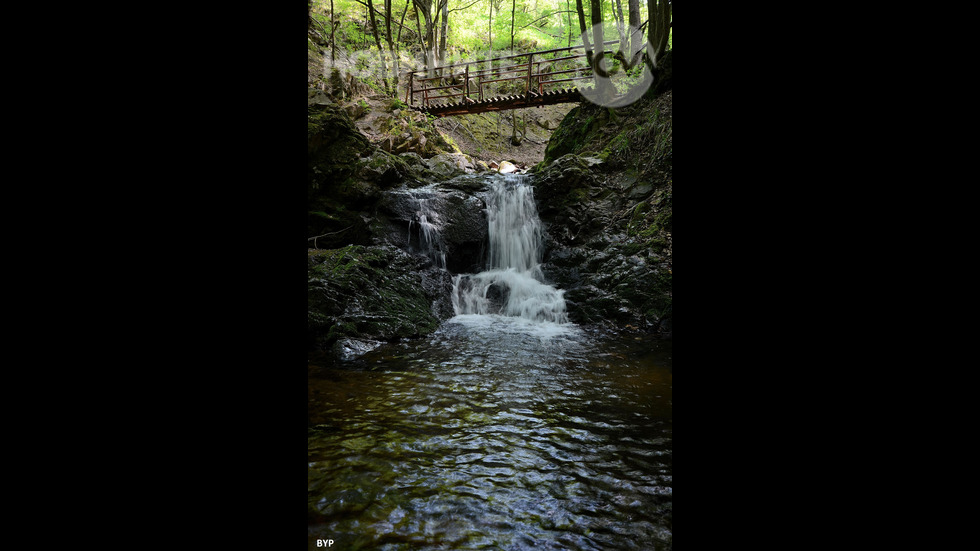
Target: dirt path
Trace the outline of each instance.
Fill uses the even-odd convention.
[[[553,131],[564,117],[577,104],[561,104],[548,106],[499,112],[439,118],[434,124],[441,134],[455,144],[462,152],[487,163],[509,161],[521,168],[529,168],[543,160],[548,141]],[[384,138],[384,134],[378,130],[384,119],[393,116],[385,104],[386,98],[379,96],[363,96],[353,99],[350,103],[365,102],[369,108],[367,112],[355,118],[353,123],[374,143]],[[515,115],[517,119],[519,145],[513,145],[512,140]]]
[[[436,127],[455,142],[461,150],[475,158],[486,162],[507,160],[522,168],[529,168],[543,160],[546,147],[552,133],[565,115],[576,104],[563,104],[534,108],[521,109],[501,112],[441,118],[436,123]],[[513,117],[517,118],[519,145],[513,145],[512,140],[514,129]]]

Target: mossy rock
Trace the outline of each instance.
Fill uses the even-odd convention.
[[[545,165],[567,154],[584,152],[583,147],[588,143],[590,136],[598,129],[598,122],[592,113],[591,104],[584,104],[569,111],[553,133],[546,147],[544,159]]]
[[[309,345],[312,350],[328,351],[339,338],[352,338],[386,341],[429,334],[437,328],[440,321],[432,312],[432,297],[426,293],[416,260],[405,252],[394,247],[353,245],[335,249],[310,251],[308,255],[308,323]]]

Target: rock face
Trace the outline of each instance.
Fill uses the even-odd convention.
[[[379,150],[371,145],[352,123],[344,110],[332,103],[310,104],[308,111],[308,235],[316,238],[316,247],[328,248],[350,244],[369,244],[369,232],[366,220],[356,211],[371,207],[386,188],[401,180],[412,176],[412,170],[404,159]]]
[[[431,263],[421,251],[411,254],[410,230],[414,221],[417,233],[419,201],[410,202],[408,192],[400,195],[395,189],[411,190],[446,177],[431,170],[416,154],[393,155],[369,143],[339,106],[324,100],[309,105],[308,162],[308,230],[310,251],[308,269],[308,329],[310,350],[332,351],[335,356],[344,357],[364,352],[378,342],[427,334],[435,329],[440,321],[453,315],[450,299],[451,275]],[[479,242],[479,206],[457,190],[441,207],[455,213],[447,216],[447,245],[464,249]]]
[[[439,179],[446,179],[465,174],[470,174],[485,170],[469,156],[461,153],[441,153],[430,158],[425,161],[426,165],[434,174]]]
[[[486,202],[474,193],[485,189],[486,183],[481,175],[459,177],[448,181],[419,188],[402,188],[389,192],[379,201],[378,213],[388,221],[386,242],[427,256],[434,247],[445,256],[444,268],[453,273],[475,272],[482,269],[483,257],[487,236]],[[428,228],[430,235],[426,236]]]
[[[371,144],[351,122],[347,113],[327,100],[309,105],[308,195],[309,211],[308,314],[309,347],[343,358],[360,354],[381,342],[429,334],[453,314],[450,298],[453,274],[480,272],[485,266],[488,234],[484,194],[492,176],[465,154],[442,154],[426,159],[415,153],[392,154]],[[672,272],[672,194],[670,90],[615,112],[587,104],[571,110],[556,130],[544,162],[537,166],[530,180],[546,236],[543,274],[564,293],[570,321],[610,328],[667,333],[671,330]],[[489,290],[490,300],[504,300],[499,289]]]
[[[333,350],[341,356],[369,348],[370,343],[424,335],[433,331],[446,316],[445,306],[440,299],[451,290],[451,278],[444,271],[426,271],[415,257],[395,247],[353,245],[335,249],[310,250],[308,262],[308,336],[311,349]]]
[[[534,183],[539,212],[547,227],[548,242],[543,272],[558,287],[564,289],[570,320],[578,323],[604,325],[614,329],[630,328],[663,333],[671,333],[672,303],[672,186],[670,90],[660,95],[648,97],[629,107],[613,112],[587,103],[570,111],[554,134],[545,161],[536,168]]]
[[[308,134],[308,235],[316,238],[315,247],[320,248],[332,248],[352,244],[370,244],[378,241],[378,229],[384,226],[373,223],[375,208],[385,192],[395,187],[405,185],[416,187],[483,170],[464,154],[441,154],[424,161],[415,153],[392,154],[371,144],[350,120],[346,111],[336,104],[324,100],[308,106],[309,127]]]
[[[340,358],[370,349],[373,342],[427,334],[453,314],[450,297],[452,273],[473,272],[482,268],[487,233],[486,204],[478,194],[486,188],[485,178],[476,172],[482,169],[464,154],[441,154],[425,160],[415,153],[391,154],[371,144],[351,122],[345,110],[325,99],[309,106],[308,197],[310,247],[308,301],[309,344],[313,350],[331,351]]]

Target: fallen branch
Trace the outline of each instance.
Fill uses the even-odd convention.
[[[475,4],[479,2],[481,0],[476,0],[470,4],[469,5],[458,8],[453,9],[449,9],[447,13],[451,13],[455,11],[460,11],[470,7]]]
[[[562,10],[549,13],[536,19],[530,23],[521,27],[521,29],[527,28],[527,27],[532,25],[538,21],[548,18],[552,17],[553,15],[565,13],[577,13],[576,11],[570,10]]]
[[[317,236],[311,237],[307,240],[314,240],[314,248],[318,248],[316,242],[316,238],[328,236],[338,234],[348,230],[354,226],[349,226],[341,230],[335,232],[331,232]]]

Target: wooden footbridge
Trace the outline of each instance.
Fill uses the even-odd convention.
[[[587,62],[576,68],[561,70],[553,70],[553,62],[582,58],[583,62],[586,57],[585,53],[556,57],[552,56],[561,52],[569,52],[585,47],[580,45],[570,47],[526,53],[473,62],[468,62],[409,73],[409,82],[405,100],[413,109],[438,117],[460,115],[582,101],[582,96],[576,87],[561,87],[560,83],[592,79],[594,75]],[[524,80],[524,90],[522,94],[492,97],[485,93],[485,86],[494,82]],[[483,66],[490,65],[489,69],[471,69],[472,65]],[[616,44],[618,41],[607,41],[604,45]],[[434,73],[441,76],[426,76]],[[604,51],[610,56],[614,52]]]

